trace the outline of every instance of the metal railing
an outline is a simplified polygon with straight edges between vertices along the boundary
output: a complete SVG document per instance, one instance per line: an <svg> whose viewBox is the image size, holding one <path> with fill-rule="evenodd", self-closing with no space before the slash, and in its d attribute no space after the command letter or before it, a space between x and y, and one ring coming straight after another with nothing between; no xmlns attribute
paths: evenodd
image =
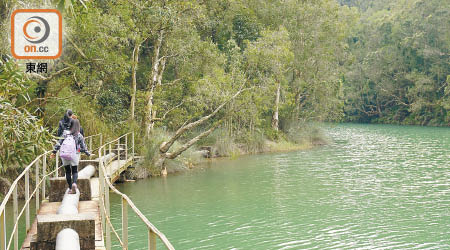
<svg viewBox="0 0 450 250"><path fill-rule="evenodd" d="M111 249L111 230L123 249L128 249L128 205L132 210L145 225L147 227L148 235L148 249L152 250L156 250L156 245L157 237L159 238L167 249L173 250L174 248L163 233L160 232L142 213L134 204L129 197L116 189L112 184L110 178L107 174L106 167L109 163L115 160L120 160L123 155L126 161L133 160L135 155L134 140L134 133L127 133L118 138L107 143L98 149L99 161L100 204L101 219L105 234L106 245L106 249ZM110 207L110 190L121 197L122 213L121 212L122 230L121 238L111 222ZM102 156L106 156L107 149L109 154L115 150L117 152L115 156L106 162L102 161ZM129 138L131 135L131 145L129 148ZM131 155L131 159L127 156Z"/></svg>
<svg viewBox="0 0 450 250"><path fill-rule="evenodd" d="M31 227L30 206L30 201L34 198L36 203L35 210L37 215L41 204L46 198L46 190L48 179L51 175L58 177L58 170L63 166L59 166L59 159L58 155L54 158L54 166L51 161L46 161L52 151L47 151L35 158L22 172L15 180L12 184L8 192L5 196L0 206L0 250L9 250L12 244L14 245L14 250L18 250L19 246L19 221L25 212L25 230L27 234ZM8 235L6 225L6 208L12 197L13 205L13 221L14 225L10 234L9 240L7 239ZM19 183L23 177L25 185L24 204L19 213L18 200L18 189ZM98 134L84 138L88 141L88 148L92 148L95 142L95 138L99 138L98 149L102 144L102 134ZM30 177L34 173L35 183L35 187L30 194ZM47 173L47 167L52 172Z"/></svg>

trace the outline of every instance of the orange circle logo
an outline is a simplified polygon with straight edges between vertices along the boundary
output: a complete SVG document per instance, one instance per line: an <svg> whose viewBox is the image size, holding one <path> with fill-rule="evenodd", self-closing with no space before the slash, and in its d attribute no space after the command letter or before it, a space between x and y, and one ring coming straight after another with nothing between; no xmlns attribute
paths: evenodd
<svg viewBox="0 0 450 250"><path fill-rule="evenodd" d="M29 18L28 19L23 26L23 33L27 41L35 44L44 42L49 36L50 32L50 27L48 23L44 18L38 16L34 16ZM32 34L31 36L30 34L30 30Z"/></svg>

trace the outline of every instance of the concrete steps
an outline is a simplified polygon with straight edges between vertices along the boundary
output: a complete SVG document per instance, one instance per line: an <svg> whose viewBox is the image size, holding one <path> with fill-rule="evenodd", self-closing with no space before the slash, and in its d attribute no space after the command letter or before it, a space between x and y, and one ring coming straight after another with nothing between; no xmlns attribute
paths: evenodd
<svg viewBox="0 0 450 250"><path fill-rule="evenodd" d="M68 215L58 214L58 210L67 188L65 177L50 178L49 201L43 202L22 246L21 249L26 250L42 250L55 249L56 243L56 236L62 229L69 228L73 229L79 234L80 246L80 250L93 250L91 249L101 250L105 249L98 201L99 197L99 181L97 177L91 178L80 178L77 182L80 193L80 200L78 204L78 214L74 214Z"/></svg>

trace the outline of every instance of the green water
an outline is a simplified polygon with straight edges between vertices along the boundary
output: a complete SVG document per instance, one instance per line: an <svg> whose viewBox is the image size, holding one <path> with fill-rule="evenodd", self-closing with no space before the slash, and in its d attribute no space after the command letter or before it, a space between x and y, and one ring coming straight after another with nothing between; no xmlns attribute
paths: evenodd
<svg viewBox="0 0 450 250"><path fill-rule="evenodd" d="M154 225L163 232L177 249L450 249L450 128L342 124L327 128L327 132L332 141L328 146L306 151L247 156L232 160L220 160L196 170L166 178L155 178L117 185L122 192L127 193ZM145 249L147 240L146 229L135 217L130 220L130 249ZM116 199L112 212L117 224L121 212L119 203Z"/></svg>

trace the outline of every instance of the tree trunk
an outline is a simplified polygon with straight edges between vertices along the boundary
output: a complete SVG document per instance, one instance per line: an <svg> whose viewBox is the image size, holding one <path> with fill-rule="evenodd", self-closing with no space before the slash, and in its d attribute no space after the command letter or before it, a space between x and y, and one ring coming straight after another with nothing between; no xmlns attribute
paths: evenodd
<svg viewBox="0 0 450 250"><path fill-rule="evenodd" d="M139 50L140 44L136 41L133 51L133 55L132 74L132 86L131 105L131 109L130 114L131 112L131 120L133 121L135 118L135 113L136 93L136 84L137 86L136 79L136 75L139 57Z"/></svg>
<svg viewBox="0 0 450 250"><path fill-rule="evenodd" d="M160 153L158 158L155 163L155 166L159 169L163 170L165 160L168 159L174 159L196 143L203 138L207 136L213 132L223 121L225 119L222 119L206 131L203 132L190 140L172 153Z"/></svg>
<svg viewBox="0 0 450 250"><path fill-rule="evenodd" d="M145 121L146 134L146 138L149 138L151 130L152 130L153 126L153 119L152 121L153 115L153 102L154 86L151 86L150 90L147 96L147 104Z"/></svg>
<svg viewBox="0 0 450 250"><path fill-rule="evenodd" d="M235 99L238 95L242 93L244 91L249 89L247 87L246 89L242 89L235 93L231 98L227 100L216 108L213 112L208 115L203 117L196 121L183 126L176 131L175 135L170 138L168 142L163 142L160 146L160 152L162 153L166 153L177 139L182 135L189 130L194 128L202 124L209 119L219 112L227 103Z"/></svg>
<svg viewBox="0 0 450 250"><path fill-rule="evenodd" d="M278 115L279 111L279 107L280 91L281 85L282 84L278 83L277 88L275 104L275 110L273 114L272 121L272 128L278 131L279 129L279 119Z"/></svg>
<svg viewBox="0 0 450 250"><path fill-rule="evenodd" d="M179 128L173 136L167 142L163 142L159 148L159 156L155 163L155 167L156 167L162 170L164 163L167 158L172 159L176 158L180 154L186 150L198 141L203 138L207 136L211 133L222 123L225 118L222 119L210 128L209 130L205 131L192 139L175 151L169 154L168 151L175 141L182 135L186 132L202 124L219 112L226 104L233 100L244 91L251 88L245 88L247 89L242 89L235 93L231 98L227 100L216 108L213 112L205 116L194 122L192 122Z"/></svg>
<svg viewBox="0 0 450 250"><path fill-rule="evenodd" d="M152 69L151 74L149 78L149 92L147 96L147 102L146 115L144 118L145 122L146 134L146 138L149 138L151 130L152 130L154 122L152 118L153 116L153 98L154 90L157 84L160 79L159 75L163 73L163 68L161 71L160 66L161 59L160 56L160 52L162 45L164 30L159 30L158 37L155 46L154 51L154 55L152 61Z"/></svg>

